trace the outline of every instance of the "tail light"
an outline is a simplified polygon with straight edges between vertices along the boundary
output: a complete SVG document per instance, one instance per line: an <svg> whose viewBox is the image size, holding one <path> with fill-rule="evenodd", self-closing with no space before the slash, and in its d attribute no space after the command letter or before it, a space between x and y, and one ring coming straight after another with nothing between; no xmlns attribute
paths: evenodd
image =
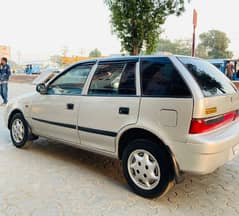
<svg viewBox="0 0 239 216"><path fill-rule="evenodd" d="M203 119L193 119L191 123L190 132L190 134L197 134L207 132L220 127L226 124L235 120L238 118L239 114L238 116L239 112L237 111L232 111L234 112L230 112L223 115L220 115L215 117Z"/></svg>

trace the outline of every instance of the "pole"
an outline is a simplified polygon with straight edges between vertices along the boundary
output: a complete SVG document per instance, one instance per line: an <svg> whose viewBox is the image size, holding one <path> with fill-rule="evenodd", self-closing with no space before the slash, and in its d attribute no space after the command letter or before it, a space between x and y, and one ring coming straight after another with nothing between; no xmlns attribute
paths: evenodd
<svg viewBox="0 0 239 216"><path fill-rule="evenodd" d="M196 28L194 25L193 30L193 35L192 48L192 57L195 57L195 47L196 33Z"/></svg>
<svg viewBox="0 0 239 216"><path fill-rule="evenodd" d="M198 15L196 10L194 8L193 15L193 34L192 49L192 56L195 57L195 46L196 42L195 44L196 37L196 33L197 23L197 19Z"/></svg>

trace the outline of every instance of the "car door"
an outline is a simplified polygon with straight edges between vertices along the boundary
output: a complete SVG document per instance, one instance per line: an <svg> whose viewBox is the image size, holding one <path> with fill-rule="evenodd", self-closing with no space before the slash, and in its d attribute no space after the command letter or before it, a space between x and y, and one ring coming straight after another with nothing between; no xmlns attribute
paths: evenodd
<svg viewBox="0 0 239 216"><path fill-rule="evenodd" d="M146 57L141 59L141 80L142 98L140 106L140 115L139 124L153 128L165 140L175 140L182 143L186 141L192 117L193 103L193 99L191 91L186 82L187 77L184 78L180 72L168 57Z"/></svg>
<svg viewBox="0 0 239 216"><path fill-rule="evenodd" d="M37 95L32 102L31 108L32 126L33 132L38 135L56 139L74 144L79 144L79 135L77 131L77 121L79 106L79 99L83 88L85 83L94 63L93 62L89 63L79 64L70 68L64 72L50 83L47 88L47 94L41 94Z"/></svg>
<svg viewBox="0 0 239 216"><path fill-rule="evenodd" d="M80 104L79 113L78 127L81 139L81 144L89 148L97 149L110 152L115 152L115 139L120 129L128 125L137 123L140 99L137 95L136 90L136 67L138 59L136 58L126 61L100 61L91 81L90 81L87 93L83 96Z"/></svg>

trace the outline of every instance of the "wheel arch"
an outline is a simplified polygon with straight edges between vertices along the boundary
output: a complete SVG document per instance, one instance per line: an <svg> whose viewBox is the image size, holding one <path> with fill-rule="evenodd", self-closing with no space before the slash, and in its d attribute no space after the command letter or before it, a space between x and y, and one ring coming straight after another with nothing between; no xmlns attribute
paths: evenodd
<svg viewBox="0 0 239 216"><path fill-rule="evenodd" d="M133 127L135 128L129 128L122 132L119 137L118 140L117 151L118 149L118 158L121 159L122 157L123 151L128 144L128 142L132 140L138 138L136 139L143 138L147 138L151 140L156 141L161 145L163 146L161 147L165 147L167 146L163 140L153 133L146 129L138 127Z"/></svg>
<svg viewBox="0 0 239 216"><path fill-rule="evenodd" d="M130 128L126 130L121 133L118 139L117 146L117 154L119 159L121 160L122 158L123 153L124 149L128 146L129 142L130 141L134 139L144 138L149 139L152 141L154 141L160 145L169 155L171 157L172 167L174 171L175 179L176 183L179 183L183 181L185 179L184 178L181 171L174 154L168 145L159 137L155 134L146 129L138 127L134 127L136 128Z"/></svg>
<svg viewBox="0 0 239 216"><path fill-rule="evenodd" d="M20 113L24 118L23 112L19 109L15 109L13 110L12 110L7 120L7 125L9 130L10 128L10 124L11 120L16 113Z"/></svg>

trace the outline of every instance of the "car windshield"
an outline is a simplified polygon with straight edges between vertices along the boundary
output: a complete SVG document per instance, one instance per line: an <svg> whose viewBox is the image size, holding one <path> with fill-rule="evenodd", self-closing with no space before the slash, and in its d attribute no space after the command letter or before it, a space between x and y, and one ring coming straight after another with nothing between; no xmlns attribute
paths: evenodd
<svg viewBox="0 0 239 216"><path fill-rule="evenodd" d="M236 90L229 79L220 71L214 66L208 62L204 60L194 58L186 57L178 57L178 58L188 70L195 79L200 87L205 97L218 96L228 94L232 94L236 93Z"/></svg>

